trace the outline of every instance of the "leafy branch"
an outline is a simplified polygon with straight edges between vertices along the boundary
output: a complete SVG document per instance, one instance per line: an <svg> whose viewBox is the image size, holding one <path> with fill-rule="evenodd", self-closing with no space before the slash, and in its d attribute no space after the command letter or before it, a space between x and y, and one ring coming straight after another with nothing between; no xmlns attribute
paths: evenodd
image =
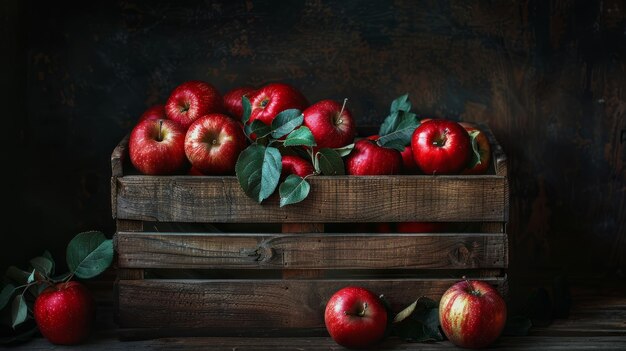
<svg viewBox="0 0 626 351"><path fill-rule="evenodd" d="M71 271L55 276L55 261L47 250L40 256L34 258L29 261L29 270L25 271L12 265L7 270L4 278L5 282L0 290L0 311L8 310L9 302L12 301L10 310L11 316L9 326L15 329L32 317L34 301L40 293L46 289L69 281L76 277L83 279L93 278L106 270L112 262L114 253L112 240L106 238L103 233L97 231L81 232L73 238L68 245L66 255L67 265ZM9 342L21 337L27 337L23 335L5 339ZM32 330L27 330L28 335L32 335ZM0 344L5 340L1 339Z"/></svg>

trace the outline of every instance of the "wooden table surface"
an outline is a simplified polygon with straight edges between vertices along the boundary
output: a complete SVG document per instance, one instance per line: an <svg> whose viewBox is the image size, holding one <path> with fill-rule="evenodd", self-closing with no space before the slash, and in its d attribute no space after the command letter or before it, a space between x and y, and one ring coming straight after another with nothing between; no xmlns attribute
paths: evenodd
<svg viewBox="0 0 626 351"><path fill-rule="evenodd" d="M610 289L591 282L572 288L573 306L569 319L557 319L546 327L533 327L529 336L515 337L502 337L488 349L499 350L626 350L626 284L622 281L610 283ZM173 337L145 340L122 341L118 338L122 333L112 322L112 304L106 303L100 305L96 326L96 330L88 341L78 347L70 347L56 346L39 337L12 348L16 350L186 350L308 350L343 350L328 337ZM432 343L408 343L396 338L389 338L372 349L381 350L434 350L457 349L449 341Z"/></svg>

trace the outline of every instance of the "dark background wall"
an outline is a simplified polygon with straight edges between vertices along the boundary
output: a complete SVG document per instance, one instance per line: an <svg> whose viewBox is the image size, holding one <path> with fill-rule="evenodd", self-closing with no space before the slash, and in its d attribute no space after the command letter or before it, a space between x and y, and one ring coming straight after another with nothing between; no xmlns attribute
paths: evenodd
<svg viewBox="0 0 626 351"><path fill-rule="evenodd" d="M571 271L590 268L617 274L626 267L625 143L626 111L626 4L622 1L275 1L175 1L42 2L6 0L2 2L2 63L3 131L5 188L3 222L0 267L23 262L48 247L56 257L63 257L66 243L79 231L97 229L113 234L109 200L110 152L148 105L164 101L174 86L188 79L208 80L223 91L244 84L260 85L268 81L284 81L298 86L310 100L348 97L359 126L379 125L393 98L408 91L417 113L488 123L509 156L511 181L510 241L512 265L521 269L539 267Z"/></svg>

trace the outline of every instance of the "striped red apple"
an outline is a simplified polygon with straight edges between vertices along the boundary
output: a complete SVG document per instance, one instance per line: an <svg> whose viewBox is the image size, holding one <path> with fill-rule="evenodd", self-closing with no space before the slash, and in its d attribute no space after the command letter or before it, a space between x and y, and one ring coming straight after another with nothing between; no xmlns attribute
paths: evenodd
<svg viewBox="0 0 626 351"><path fill-rule="evenodd" d="M458 346L468 348L483 348L494 342L499 336L504 328L507 316L506 304L496 289L486 282L465 280L455 284L444 293L439 303L439 315L441 326L445 334L451 342Z"/></svg>

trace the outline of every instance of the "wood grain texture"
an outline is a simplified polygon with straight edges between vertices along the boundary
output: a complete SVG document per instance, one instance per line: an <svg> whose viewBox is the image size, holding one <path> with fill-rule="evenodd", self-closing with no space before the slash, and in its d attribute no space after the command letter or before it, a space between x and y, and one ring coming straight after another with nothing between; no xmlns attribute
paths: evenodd
<svg viewBox="0 0 626 351"><path fill-rule="evenodd" d="M281 223L281 233L323 233L325 227L323 223ZM325 272L321 270L301 269L294 269L290 267L283 268L281 273L283 279L307 279L324 278Z"/></svg>
<svg viewBox="0 0 626 351"><path fill-rule="evenodd" d="M503 206L505 199L506 178L493 175L480 176L357 176L314 177L309 180L312 188L309 197L300 203L280 208L278 204L278 198L275 194L266 202L259 204L244 194L235 177L143 176L125 176L117 179L117 218L141 220L191 222L342 222L348 219L355 222L445 221L505 221L505 212Z"/></svg>
<svg viewBox="0 0 626 351"><path fill-rule="evenodd" d="M394 310L399 310L423 295L438 300L441 295L456 279L408 279L404 280L183 280L137 280L119 281L119 318L120 326L144 327L203 328L237 328L241 330L259 328L279 328L283 329L316 328L324 328L323 314L326 302L338 290L349 285L362 286L378 294L385 294ZM506 278L483 278L499 287L503 284Z"/></svg>
<svg viewBox="0 0 626 351"><path fill-rule="evenodd" d="M503 234L331 234L244 234L226 233L222 234L146 233L118 232L117 236L118 244L118 265L123 268L170 268L213 269L235 268L240 269L449 269L507 268L507 236Z"/></svg>
<svg viewBox="0 0 626 351"><path fill-rule="evenodd" d="M341 351L346 349L336 344L330 337L250 337L246 338L234 337L173 337L165 330L153 330L154 340L118 341L117 336L101 335L97 338L92 338L82 345L85 349L93 351L121 351L132 350L143 351L156 350L179 351L205 351L209 349L215 351L330 351ZM535 351L539 350L556 351L582 351L595 350L622 351L626 342L626 336L559 337L555 336L551 337L531 336L529 337L501 337L490 346L489 350ZM459 350L450 342L408 343L392 336L374 347L378 351L426 351ZM11 348L16 351L46 351L51 349L50 343L43 338L38 338L23 345ZM53 350L62 351L76 351L76 346L62 346L56 345ZM119 335L128 331L122 330Z"/></svg>

